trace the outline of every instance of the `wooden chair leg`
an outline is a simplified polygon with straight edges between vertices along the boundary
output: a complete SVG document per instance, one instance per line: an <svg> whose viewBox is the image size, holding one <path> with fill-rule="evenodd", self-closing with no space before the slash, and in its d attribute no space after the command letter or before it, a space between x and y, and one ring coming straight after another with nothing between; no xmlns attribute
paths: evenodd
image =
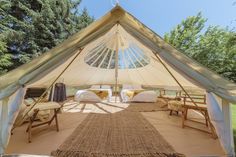
<svg viewBox="0 0 236 157"><path fill-rule="evenodd" d="M32 131L32 127L33 123L35 120L39 111L37 108L35 111L34 109L34 113L33 116L29 118L29 124L27 128L26 132L28 132L28 142L31 143Z"/></svg>
<svg viewBox="0 0 236 157"><path fill-rule="evenodd" d="M28 142L31 143L31 138L32 134L31 130L32 132L32 120L30 120L29 125L27 129L28 135Z"/></svg>
<svg viewBox="0 0 236 157"><path fill-rule="evenodd" d="M186 111L185 108L182 112L182 128L184 128L185 124L184 125L185 117L185 113Z"/></svg>
<svg viewBox="0 0 236 157"><path fill-rule="evenodd" d="M57 132L59 132L59 130L58 119L57 114L59 110L55 109L54 108L55 119Z"/></svg>
<svg viewBox="0 0 236 157"><path fill-rule="evenodd" d="M212 135L213 138L216 139L218 138L216 133L215 130L215 129L212 123L209 121L209 124Z"/></svg>
<svg viewBox="0 0 236 157"><path fill-rule="evenodd" d="M184 112L184 119L187 120L188 109L185 109Z"/></svg>
<svg viewBox="0 0 236 157"><path fill-rule="evenodd" d="M169 115L172 115L172 111L173 112L171 109Z"/></svg>
<svg viewBox="0 0 236 157"><path fill-rule="evenodd" d="M209 121L210 122L209 116L206 110L205 115L205 121L207 128L208 126Z"/></svg>

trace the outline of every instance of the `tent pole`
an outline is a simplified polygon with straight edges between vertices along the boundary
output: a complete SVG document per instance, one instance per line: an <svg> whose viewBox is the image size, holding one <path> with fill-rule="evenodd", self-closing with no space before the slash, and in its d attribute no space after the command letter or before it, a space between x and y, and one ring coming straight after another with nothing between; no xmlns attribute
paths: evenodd
<svg viewBox="0 0 236 157"><path fill-rule="evenodd" d="M195 106L198 106L196 103L191 97L182 85L177 79L174 75L165 64L156 53L152 51L153 53L160 62L172 77L177 83L187 96ZM204 115L203 112L202 114Z"/></svg>
<svg viewBox="0 0 236 157"><path fill-rule="evenodd" d="M62 71L51 84L37 100L32 106L26 113L22 118L23 120L29 112L33 109L33 107L41 101L45 95L56 82L63 74L70 66L81 53L84 48L80 48L79 51L75 56L69 63Z"/></svg>
<svg viewBox="0 0 236 157"><path fill-rule="evenodd" d="M118 23L117 23L116 38L116 50L115 65L115 102L117 102L117 96L118 90L117 92L118 88L118 53L119 49L118 38L119 29L118 31Z"/></svg>
<svg viewBox="0 0 236 157"><path fill-rule="evenodd" d="M182 85L177 79L174 75L165 64L161 59L156 53L152 51L153 53L160 62L168 72L173 78L181 88L184 92L194 105L198 107L198 105L196 103L188 93ZM213 128L212 132L213 130L213 136L216 136L215 129L212 123L211 122L210 120L209 123L212 129ZM205 116L204 112L200 111L199 112L204 116Z"/></svg>

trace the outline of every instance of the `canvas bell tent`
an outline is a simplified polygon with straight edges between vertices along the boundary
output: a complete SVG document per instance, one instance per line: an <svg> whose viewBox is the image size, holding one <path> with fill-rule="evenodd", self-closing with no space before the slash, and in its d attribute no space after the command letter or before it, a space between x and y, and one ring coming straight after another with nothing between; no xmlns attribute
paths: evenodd
<svg viewBox="0 0 236 157"><path fill-rule="evenodd" d="M231 82L226 80L183 54L168 44L159 36L152 31L130 14L123 10L120 6L117 6L104 16L87 27L48 52L26 64L0 77L0 104L1 108L0 135L0 155L6 149L10 136L12 127L17 115L25 93L25 90L30 87L44 87L48 88L60 78L63 79L65 84L69 86L91 85L98 84L110 84L116 87L119 84L126 84L141 85L151 87L158 87L179 88L185 92L190 89L195 90L201 89L207 93L207 106L210 117L223 148L228 155L234 155L233 140L230 103L236 103L236 85Z"/></svg>

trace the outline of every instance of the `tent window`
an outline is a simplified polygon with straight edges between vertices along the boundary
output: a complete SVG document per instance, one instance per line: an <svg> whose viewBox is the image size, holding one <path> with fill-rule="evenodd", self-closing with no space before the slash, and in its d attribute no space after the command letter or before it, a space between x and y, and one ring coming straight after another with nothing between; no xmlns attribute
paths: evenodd
<svg viewBox="0 0 236 157"><path fill-rule="evenodd" d="M121 69L130 69L141 68L149 64L150 60L145 53L143 49L142 49L136 44L132 42L126 42L126 45L123 38L120 38L120 42L118 54L118 68ZM104 41L94 48L90 50L88 54L85 58L85 62L89 65L93 67L101 68L106 69L114 69L116 61L115 62L116 55L116 51L114 50L116 46L115 42L112 42L112 40L106 40L108 41Z"/></svg>
<svg viewBox="0 0 236 157"><path fill-rule="evenodd" d="M106 54L107 50L108 51L107 47L106 50L105 48L101 54L100 54L92 65L94 67L98 67Z"/></svg>
<svg viewBox="0 0 236 157"><path fill-rule="evenodd" d="M120 50L119 52L118 61L119 65L118 68L121 69L125 69L126 68L123 56L123 51Z"/></svg>
<svg viewBox="0 0 236 157"><path fill-rule="evenodd" d="M108 67L110 59L112 54L112 50L110 48L107 53L107 55L104 60L101 66L99 67L101 68L105 68L106 69Z"/></svg>
<svg viewBox="0 0 236 157"><path fill-rule="evenodd" d="M137 57L134 55L132 51L129 50L131 49L128 49L129 51L130 56L133 62L136 67L137 68L142 67L142 66L139 61ZM134 53L136 53L135 51Z"/></svg>
<svg viewBox="0 0 236 157"><path fill-rule="evenodd" d="M142 66L147 66L145 65L149 64L150 61L148 57L145 55L143 55L145 54L141 51L142 50L137 47L133 47L135 46L131 47L132 52L134 52L134 53L137 57L138 59L139 57L139 61L144 65Z"/></svg>
<svg viewBox="0 0 236 157"><path fill-rule="evenodd" d="M124 52L124 54L127 65L128 68L131 69L135 68L135 67L132 62L132 60L129 55L129 51L128 53L127 48Z"/></svg>
<svg viewBox="0 0 236 157"><path fill-rule="evenodd" d="M115 67L115 59L116 55L115 51L113 51L113 55L112 56L110 65L109 69L114 69Z"/></svg>
<svg viewBox="0 0 236 157"><path fill-rule="evenodd" d="M94 62L102 53L106 48L104 46L103 48L96 52L96 54L89 59L88 58L87 64L92 65Z"/></svg>
<svg viewBox="0 0 236 157"><path fill-rule="evenodd" d="M101 45L103 46L97 47L91 50L89 54L86 56L85 61L86 62L87 62L98 53L101 49L105 48L105 46Z"/></svg>

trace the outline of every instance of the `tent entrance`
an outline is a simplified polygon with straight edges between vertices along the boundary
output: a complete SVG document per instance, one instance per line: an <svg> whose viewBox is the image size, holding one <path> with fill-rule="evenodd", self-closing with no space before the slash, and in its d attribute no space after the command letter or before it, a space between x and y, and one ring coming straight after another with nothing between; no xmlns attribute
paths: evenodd
<svg viewBox="0 0 236 157"><path fill-rule="evenodd" d="M75 74L75 69L78 68L78 71L82 76L84 74L79 71L80 69L87 74L90 72L90 77L95 78L90 84L109 84L114 84L115 88L115 93L118 93L118 84L129 84L150 85L148 86L157 85L169 85L171 86L176 85L180 87L191 101L194 105L198 106L197 105L188 93L184 86L189 86L197 87L193 84L187 79L177 72L161 59L159 55L144 45L138 40L131 35L118 23L104 35L98 39L90 43L83 48L78 50L68 61L55 70L56 72L52 71L50 72L40 80L35 82L31 86L40 86L40 84L46 83L48 87L46 91L33 105L31 109L38 103L39 103L45 94L58 80L58 79L63 77L66 85L76 81L78 84L77 77L82 77ZM48 84L50 82L47 78L54 74L51 84ZM74 77L74 80L70 81L66 81L69 76ZM115 95L115 102L117 102L117 95ZM104 76L108 75L110 76L108 78L104 78ZM90 71L90 69L94 70L96 71ZM158 83L152 83L153 81Z"/></svg>

